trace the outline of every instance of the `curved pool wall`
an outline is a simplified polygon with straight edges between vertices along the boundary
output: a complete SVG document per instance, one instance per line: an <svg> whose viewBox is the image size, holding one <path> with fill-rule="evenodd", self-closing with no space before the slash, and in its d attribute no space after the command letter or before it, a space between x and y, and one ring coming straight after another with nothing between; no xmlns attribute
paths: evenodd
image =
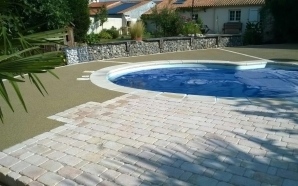
<svg viewBox="0 0 298 186"><path fill-rule="evenodd" d="M227 63L223 64L213 63L204 64L194 63L186 63L182 64L160 64L154 65L142 66L134 68L129 68L121 70L112 71L112 72L108 74L108 79L113 82L115 79L123 75L135 72L148 70L155 69L175 68L185 68L183 67L189 68L193 67L194 68L221 68L237 70L242 70L253 69L264 68L266 67L266 63L261 63L249 65L239 66L235 66L237 65Z"/></svg>
<svg viewBox="0 0 298 186"><path fill-rule="evenodd" d="M115 79L125 74L126 74L142 70L155 69L165 68L188 67L206 67L231 69L237 70L260 69L267 67L272 68L279 68L293 70L298 70L298 66L293 63L284 63L268 62L264 60L235 62L210 60L206 61L198 60L171 60L167 61L156 61L128 64L114 66L102 69L92 74L90 80L95 84L103 88L125 93L129 93L154 94L167 94L159 91L145 90L117 85L111 82ZM187 96L192 97L199 98L203 96L204 98L208 97L214 99L219 95L188 95L184 93L180 93L176 95L180 95L183 97ZM174 95L176 93L168 93ZM222 96L225 97L231 97L229 96Z"/></svg>

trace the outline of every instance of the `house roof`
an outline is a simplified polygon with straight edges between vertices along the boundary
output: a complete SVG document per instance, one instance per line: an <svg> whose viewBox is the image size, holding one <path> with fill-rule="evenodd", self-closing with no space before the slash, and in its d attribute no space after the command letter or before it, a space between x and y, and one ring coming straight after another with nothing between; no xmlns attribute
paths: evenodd
<svg viewBox="0 0 298 186"><path fill-rule="evenodd" d="M124 13L137 8L141 6L150 2L152 1L142 1L133 6L122 11L118 12L119 13Z"/></svg>
<svg viewBox="0 0 298 186"><path fill-rule="evenodd" d="M93 3L89 4L89 9L90 15L96 15L97 11L98 13L98 8L104 6L104 4L107 8L108 12L108 14L122 14L129 11L137 8L141 6L150 2L152 2L148 0L142 1L138 0L136 1L119 1L101 2Z"/></svg>
<svg viewBox="0 0 298 186"><path fill-rule="evenodd" d="M98 8L103 7L101 6L106 6L107 8L108 9L118 5L119 3L120 5L120 1L109 1L107 2L96 2L89 4L89 14L92 15L96 15L98 12Z"/></svg>
<svg viewBox="0 0 298 186"><path fill-rule="evenodd" d="M128 3L121 3L116 6L112 7L113 8L108 8L108 14L117 14L121 13L126 12L127 9L130 9L139 3L134 2L130 2Z"/></svg>
<svg viewBox="0 0 298 186"><path fill-rule="evenodd" d="M171 3L171 0L163 0L161 1L155 1L156 4L155 7L154 7L143 14L149 15L150 14L151 14L153 9L156 8L158 9L156 10L159 10L163 8L168 7L175 8L173 5L173 3Z"/></svg>
<svg viewBox="0 0 298 186"><path fill-rule="evenodd" d="M180 8L188 8L192 7L192 2L194 1L194 7L214 7L233 6L244 6L257 5L261 5L265 4L265 0L161 0L163 1L159 3L156 6L157 9L162 9L162 8L171 6L173 9ZM149 14L152 13L152 10L150 10L145 13L145 14Z"/></svg>
<svg viewBox="0 0 298 186"><path fill-rule="evenodd" d="M261 5L265 4L265 0L194 0L194 7L214 7L231 6L240 6L257 5ZM184 0L186 1L182 4L177 6L178 7L192 7L192 0Z"/></svg>

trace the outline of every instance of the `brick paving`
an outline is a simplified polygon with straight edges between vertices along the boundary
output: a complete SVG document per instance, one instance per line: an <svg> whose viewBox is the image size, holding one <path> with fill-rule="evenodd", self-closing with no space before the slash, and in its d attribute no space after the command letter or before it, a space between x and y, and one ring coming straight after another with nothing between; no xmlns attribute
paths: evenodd
<svg viewBox="0 0 298 186"><path fill-rule="evenodd" d="M206 185L210 186L239 185L255 186L260 185L276 185L293 186L298 185L298 110L296 105L273 105L266 101L258 105L236 99L231 102L214 103L197 101L185 98L181 99L158 96L146 96L127 94L102 103L92 102L86 103L49 117L64 123L64 125L4 150L0 155L0 181L12 185L100 185Z"/></svg>

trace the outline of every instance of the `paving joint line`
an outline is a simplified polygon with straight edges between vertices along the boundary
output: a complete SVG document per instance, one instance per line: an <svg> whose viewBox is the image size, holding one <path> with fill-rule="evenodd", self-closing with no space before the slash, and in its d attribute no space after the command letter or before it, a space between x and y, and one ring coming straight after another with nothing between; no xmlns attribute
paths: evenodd
<svg viewBox="0 0 298 186"><path fill-rule="evenodd" d="M273 61L266 59L255 56L250 55L246 54L233 51L220 48L216 48L219 50L220 50L232 53L245 56L257 59L263 60L267 60L271 62Z"/></svg>

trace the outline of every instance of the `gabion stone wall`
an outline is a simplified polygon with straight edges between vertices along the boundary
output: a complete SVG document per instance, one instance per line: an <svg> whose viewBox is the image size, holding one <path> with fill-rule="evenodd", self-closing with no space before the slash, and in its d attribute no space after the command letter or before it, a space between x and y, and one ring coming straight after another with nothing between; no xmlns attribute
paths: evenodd
<svg viewBox="0 0 298 186"><path fill-rule="evenodd" d="M130 43L129 48L129 56L135 56L144 55L160 53L159 42L160 41L152 40L154 41L139 42L135 41Z"/></svg>
<svg viewBox="0 0 298 186"><path fill-rule="evenodd" d="M69 48L71 49L66 49L65 54L66 52L67 64L75 64L80 62L79 58L78 49L76 48Z"/></svg>
<svg viewBox="0 0 298 186"><path fill-rule="evenodd" d="M191 50L191 43L190 45L191 39L187 38L179 39L181 38L170 38L172 39L163 40L163 44L162 53L171 52L180 51L184 51Z"/></svg>
<svg viewBox="0 0 298 186"><path fill-rule="evenodd" d="M127 57L128 55L127 48L127 44L122 42L123 43L111 43L107 44L95 45L88 46L89 60L89 61L106 59L123 57Z"/></svg>
<svg viewBox="0 0 298 186"><path fill-rule="evenodd" d="M193 39L192 48L193 50L200 49L215 48L217 47L217 38L202 38L198 39Z"/></svg>
<svg viewBox="0 0 298 186"><path fill-rule="evenodd" d="M80 62L87 62L89 61L89 57L88 57L89 55L87 46L85 46L77 48L77 53L81 55L78 55L78 58Z"/></svg>
<svg viewBox="0 0 298 186"><path fill-rule="evenodd" d="M238 36L227 36L225 37L219 37L218 40L218 47L229 47L238 46L242 46L243 44L242 36L238 37L240 36L236 37Z"/></svg>
<svg viewBox="0 0 298 186"><path fill-rule="evenodd" d="M68 64L73 64L90 61L97 60L116 58L132 56L136 56L152 54L161 53L192 50L222 47L242 46L242 35L213 35L215 36L199 37L180 37L160 38L144 40L140 42L136 41L126 41L103 44L71 48L66 48L65 50Z"/></svg>

